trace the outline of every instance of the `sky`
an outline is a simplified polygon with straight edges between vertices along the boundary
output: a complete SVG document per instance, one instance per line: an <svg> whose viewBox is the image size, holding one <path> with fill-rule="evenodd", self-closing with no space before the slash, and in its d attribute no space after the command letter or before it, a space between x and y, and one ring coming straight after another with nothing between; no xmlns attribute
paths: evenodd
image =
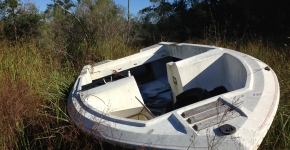
<svg viewBox="0 0 290 150"><path fill-rule="evenodd" d="M130 0L130 13L136 15L139 11L140 10L151 5L150 0ZM39 10L42 11L46 10L47 4L51 4L52 2L52 0L21 0L24 2L34 2ZM127 9L128 4L128 0L114 0L116 4L117 4L121 5ZM72 0L75 2L76 2L76 0Z"/></svg>

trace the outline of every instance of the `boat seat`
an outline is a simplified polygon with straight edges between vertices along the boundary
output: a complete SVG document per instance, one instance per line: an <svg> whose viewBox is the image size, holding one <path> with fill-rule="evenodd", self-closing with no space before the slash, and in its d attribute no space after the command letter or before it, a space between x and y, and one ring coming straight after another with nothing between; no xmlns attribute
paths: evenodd
<svg viewBox="0 0 290 150"><path fill-rule="evenodd" d="M174 108L176 109L192 104L208 98L210 97L210 94L206 89L197 87L198 88L194 88L187 90L176 96L176 103L174 104Z"/></svg>
<svg viewBox="0 0 290 150"><path fill-rule="evenodd" d="M144 108L144 103L142 99L141 95L136 82L133 76L130 76L104 85L94 88L93 92L91 93L90 94L90 90L86 91L88 95L91 95L86 100L89 105L105 113L106 113L120 117L127 118L141 113L147 117L145 118L151 119L154 117L150 115L150 113L145 111ZM136 99L139 98L140 102Z"/></svg>

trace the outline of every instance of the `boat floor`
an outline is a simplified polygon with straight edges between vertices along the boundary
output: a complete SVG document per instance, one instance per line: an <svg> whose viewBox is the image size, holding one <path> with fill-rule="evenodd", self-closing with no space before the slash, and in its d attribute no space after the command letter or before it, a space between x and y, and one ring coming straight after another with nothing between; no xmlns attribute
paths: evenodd
<svg viewBox="0 0 290 150"><path fill-rule="evenodd" d="M139 89L142 96L143 100L146 105L155 116L159 116L163 114L172 110L173 108L172 98L171 93L172 93L168 80L167 76L165 75L166 76L161 76L152 81L143 84L139 84Z"/></svg>

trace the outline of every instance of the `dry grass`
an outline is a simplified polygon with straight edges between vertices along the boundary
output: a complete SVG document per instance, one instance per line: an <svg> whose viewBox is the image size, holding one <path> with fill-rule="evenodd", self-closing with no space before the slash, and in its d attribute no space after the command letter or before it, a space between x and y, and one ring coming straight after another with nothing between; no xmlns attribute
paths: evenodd
<svg viewBox="0 0 290 150"><path fill-rule="evenodd" d="M84 132L74 125L68 116L66 106L67 98L70 88L79 72L80 67L88 63L92 63L106 59L115 59L129 55L138 52L138 48L129 47L123 44L119 41L115 43L113 40L106 43L100 44L87 50L88 53L82 55L82 57L75 57L74 61L57 52L49 51L45 51L38 47L33 42L24 44L19 43L11 45L7 42L3 41L0 42L0 82L2 85L0 88L0 149L109 149L121 149L114 145L105 143ZM288 100L290 96L290 81L289 76L290 70L289 48L283 45L278 47L273 44L264 42L257 40L243 42L213 41L207 39L193 41L190 43L196 43L219 46L237 50L257 58L268 64L276 73L279 79L281 91L281 97L278 111L273 123L260 148L263 149L284 149L290 147L290 127L289 123L290 113L290 103ZM84 59L88 58L84 63Z"/></svg>
<svg viewBox="0 0 290 150"><path fill-rule="evenodd" d="M10 43L6 41L0 41L0 82L2 85L0 88L0 140L0 149L96 149L104 149L108 147L116 149L114 145L104 143L89 134L85 133L73 124L68 116L66 106L67 98L70 88L79 72L75 71L80 66L84 66L82 58L86 57L86 54L77 62L70 62L63 54L50 51L41 50L34 42L28 43ZM107 59L112 59L133 53L133 49L127 50L125 45L108 43L108 44L99 45L99 47L93 51L100 54L108 48L108 52L102 56L98 55L98 60ZM120 52L121 54L116 53L116 51Z"/></svg>
<svg viewBox="0 0 290 150"><path fill-rule="evenodd" d="M38 98L37 94L32 92L24 81L18 80L20 81L13 82L5 76L0 79L0 83L3 85L0 88L0 98L1 106L0 104L1 127L0 129L2 146L3 148L12 149L15 144L15 139L17 138L18 134L22 134L24 128L30 120L32 121L36 117L38 109L43 101ZM21 144L26 144L25 142Z"/></svg>

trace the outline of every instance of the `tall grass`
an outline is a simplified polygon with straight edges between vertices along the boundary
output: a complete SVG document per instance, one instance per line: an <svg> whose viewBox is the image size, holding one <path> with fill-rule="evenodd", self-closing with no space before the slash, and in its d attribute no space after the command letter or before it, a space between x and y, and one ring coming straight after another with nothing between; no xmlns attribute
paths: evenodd
<svg viewBox="0 0 290 150"><path fill-rule="evenodd" d="M127 46L117 39L112 39L85 49L86 52L74 58L74 60L60 53L40 48L34 42L10 44L5 41L0 41L0 84L0 149L96 149L117 148L113 145L109 145L78 129L70 119L66 111L67 96L82 66L87 64L96 62L107 59L115 59L129 55L138 52L139 48ZM276 46L270 43L265 43L259 40L245 41L240 43L225 41L215 41L206 39L202 40L191 41L191 43L195 43L220 46L240 51L262 60L270 66L276 73L279 80L281 91L281 97L277 113L273 122L269 130L260 147L262 149L285 149L290 147L290 103L288 100L290 96L290 79L289 75L290 71L289 48L286 46ZM82 49L75 49L75 51L82 51Z"/></svg>
<svg viewBox="0 0 290 150"><path fill-rule="evenodd" d="M66 111L66 107L67 97L71 86L79 73L79 68L78 64L81 66L85 65L84 59L86 55L80 57L77 63L70 61L71 59L63 56L63 54L39 48L34 42L26 43L15 43L11 44L7 41L0 41L0 82L2 85L0 88L0 149L84 149L102 148L105 144L91 136L83 132L72 123ZM133 53L134 49L128 49L125 45L111 41L91 48L91 53L94 54L95 61L100 61L104 59L115 59Z"/></svg>
<svg viewBox="0 0 290 150"><path fill-rule="evenodd" d="M0 125L1 136L0 137L0 149L24 148L29 149L33 147L35 143L35 136L41 136L41 138L48 138L46 133L55 130L46 127L47 123L42 123L50 120L52 117L59 121L59 118L65 119L66 122L69 122L67 116L60 116L66 114L58 112L64 110L59 108L60 102L64 100L65 91L68 89L70 84L73 80L72 76L62 71L62 69L57 61L48 58L50 57L43 54L33 43L21 44L20 43L11 45L7 44L9 42L2 41L0 44L1 49L0 54L1 61L0 66L0 80L2 85L0 89L0 108L1 106L0 116L1 120ZM33 133L36 128L30 130L26 130L39 125L38 134Z"/></svg>

